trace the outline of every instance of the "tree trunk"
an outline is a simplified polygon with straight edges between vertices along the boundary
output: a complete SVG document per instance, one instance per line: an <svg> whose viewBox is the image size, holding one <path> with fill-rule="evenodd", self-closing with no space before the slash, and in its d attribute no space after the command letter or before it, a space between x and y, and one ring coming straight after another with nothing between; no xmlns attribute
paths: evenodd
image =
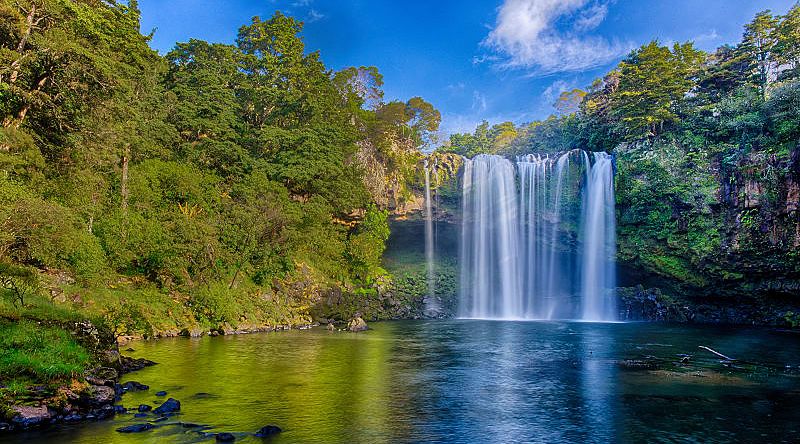
<svg viewBox="0 0 800 444"><path fill-rule="evenodd" d="M24 54L23 52L34 26L39 22L35 20L36 10L36 4L33 2L30 9L27 13L25 30L17 46L17 52L21 56L11 64L11 71L9 84L13 85L16 81L19 74L19 70Z"/></svg>
<svg viewBox="0 0 800 444"><path fill-rule="evenodd" d="M229 290L233 288L235 284L239 274L241 270L241 265L238 265L235 273L229 285Z"/></svg>

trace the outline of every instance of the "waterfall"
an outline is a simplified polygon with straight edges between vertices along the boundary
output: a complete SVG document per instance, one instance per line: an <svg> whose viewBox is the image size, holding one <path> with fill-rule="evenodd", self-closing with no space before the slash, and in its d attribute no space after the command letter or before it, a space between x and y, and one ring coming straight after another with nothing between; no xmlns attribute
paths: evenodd
<svg viewBox="0 0 800 444"><path fill-rule="evenodd" d="M426 310L429 314L434 315L439 312L439 305L435 297L434 244L433 220L430 181L430 168L428 160L426 158L424 162L425 186L425 252L427 272L427 290L428 294L425 302L426 306Z"/></svg>
<svg viewBox="0 0 800 444"><path fill-rule="evenodd" d="M615 241L613 177L612 157L604 153L595 153L593 165L587 153L578 149L552 157L537 154L518 157L515 163L501 156L481 155L465 162L462 179L462 204L461 271L459 316L470 318L523 319L559 319L612 320L616 318L613 298ZM569 255L562 224L582 230L577 255ZM571 169L570 158L580 154L585 160ZM582 168L582 175L572 170Z"/></svg>
<svg viewBox="0 0 800 444"><path fill-rule="evenodd" d="M524 310L519 265L519 243L516 189L514 167L510 161L498 156L480 155L465 162L465 173L463 191L464 210L462 232L462 243L465 247L462 251L462 298L459 310L462 317L489 318L518 318Z"/></svg>
<svg viewBox="0 0 800 444"><path fill-rule="evenodd" d="M612 157L605 153L595 153L595 164L586 170L586 191L584 195L584 210L582 226L584 239L582 256L583 260L582 268L581 291L583 304L582 319L589 320L610 320L616 318L616 308L614 291L615 285L615 274L614 263L607 259L615 253L616 245L615 200L614 195L613 164Z"/></svg>

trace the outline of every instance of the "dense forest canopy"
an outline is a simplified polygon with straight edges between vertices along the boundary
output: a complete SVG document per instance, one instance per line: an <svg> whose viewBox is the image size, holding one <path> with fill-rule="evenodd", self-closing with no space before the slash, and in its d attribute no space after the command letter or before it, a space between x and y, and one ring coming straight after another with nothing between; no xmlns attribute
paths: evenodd
<svg viewBox="0 0 800 444"><path fill-rule="evenodd" d="M617 67L595 82L585 91L578 89L562 92L554 104L557 113L545 120L517 126L510 121L491 126L485 121L471 134L453 134L441 149L469 156L480 153L557 152L576 148L610 152L621 143L648 141L668 137L689 140L697 147L733 142L746 150L768 146L785 153L797 143L800 131L796 109L800 75L800 6L796 5L783 16L772 15L770 11L760 12L745 28L741 42L735 46L724 45L710 55L696 49L691 41L664 46L655 40L631 52Z"/></svg>
<svg viewBox="0 0 800 444"><path fill-rule="evenodd" d="M289 295L298 307L306 306L322 291L337 287L347 292L370 285L384 274L381 258L388 232L386 208L408 197L421 148L433 143L441 117L431 104L417 96L405 102L383 100L382 77L375 67L353 67L334 73L322 63L319 53L306 51L301 35L303 24L278 12L266 21L258 17L240 28L234 45L193 40L179 43L163 57L148 47L149 36L139 34L140 16L136 1L2 0L0 8L0 264L10 283L31 287L30 294L44 294L51 282L28 278L64 272L74 281L74 299L114 318L117 313L134 313L117 322L134 324L161 302L202 323L237 322L258 312L279 323L271 297ZM90 289L105 287L119 290L104 299Z"/></svg>

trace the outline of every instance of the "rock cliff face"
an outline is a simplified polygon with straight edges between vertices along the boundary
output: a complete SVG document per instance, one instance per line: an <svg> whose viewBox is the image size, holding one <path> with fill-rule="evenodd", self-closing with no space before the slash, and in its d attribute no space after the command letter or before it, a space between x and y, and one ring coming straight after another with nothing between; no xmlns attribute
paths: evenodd
<svg viewBox="0 0 800 444"><path fill-rule="evenodd" d="M796 305L800 304L800 205L798 187L800 172L800 147L795 148L788 157L760 152L732 159L717 156L707 163L691 158L685 149L668 146L622 147L618 154L617 197L619 217L619 259L627 265L662 277L667 289L676 294L688 294L730 302L746 300L768 304L786 301Z"/></svg>

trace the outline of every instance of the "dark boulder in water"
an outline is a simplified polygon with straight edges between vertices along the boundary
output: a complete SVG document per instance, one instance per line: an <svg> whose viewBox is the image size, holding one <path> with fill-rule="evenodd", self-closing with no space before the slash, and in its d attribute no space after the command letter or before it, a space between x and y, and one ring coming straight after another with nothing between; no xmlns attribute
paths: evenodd
<svg viewBox="0 0 800 444"><path fill-rule="evenodd" d="M176 412L180 410L180 402L174 398L170 398L154 410L153 409L154 413L161 415Z"/></svg>
<svg viewBox="0 0 800 444"><path fill-rule="evenodd" d="M133 358L125 356L121 356L120 359L121 369L122 373L129 373L135 371L140 370L146 367L156 365L156 363L152 361L142 358Z"/></svg>
<svg viewBox="0 0 800 444"><path fill-rule="evenodd" d="M137 433L146 431L151 429L155 426L145 423L140 424L135 424L123 427L116 429L117 432L124 433Z"/></svg>
<svg viewBox="0 0 800 444"><path fill-rule="evenodd" d="M68 415L64 417L64 422L68 423L72 423L81 421L85 418L82 415L75 413Z"/></svg>
<svg viewBox="0 0 800 444"><path fill-rule="evenodd" d="M140 412L147 412L152 410L152 406L145 404L140 404L137 410Z"/></svg>
<svg viewBox="0 0 800 444"><path fill-rule="evenodd" d="M159 391L155 393L155 396L160 396L158 397L166 396L167 394L167 392L165 391Z"/></svg>
<svg viewBox="0 0 800 444"><path fill-rule="evenodd" d="M236 438L233 434L229 433L220 433L216 435L216 442L233 442L237 439Z"/></svg>
<svg viewBox="0 0 800 444"><path fill-rule="evenodd" d="M278 434L282 432L282 430L280 427L273 425L269 425L262 427L259 431L254 434L254 436L259 437L266 437Z"/></svg>
<svg viewBox="0 0 800 444"><path fill-rule="evenodd" d="M149 390L150 386L134 381L129 381L121 385L122 390L125 391L144 391Z"/></svg>

